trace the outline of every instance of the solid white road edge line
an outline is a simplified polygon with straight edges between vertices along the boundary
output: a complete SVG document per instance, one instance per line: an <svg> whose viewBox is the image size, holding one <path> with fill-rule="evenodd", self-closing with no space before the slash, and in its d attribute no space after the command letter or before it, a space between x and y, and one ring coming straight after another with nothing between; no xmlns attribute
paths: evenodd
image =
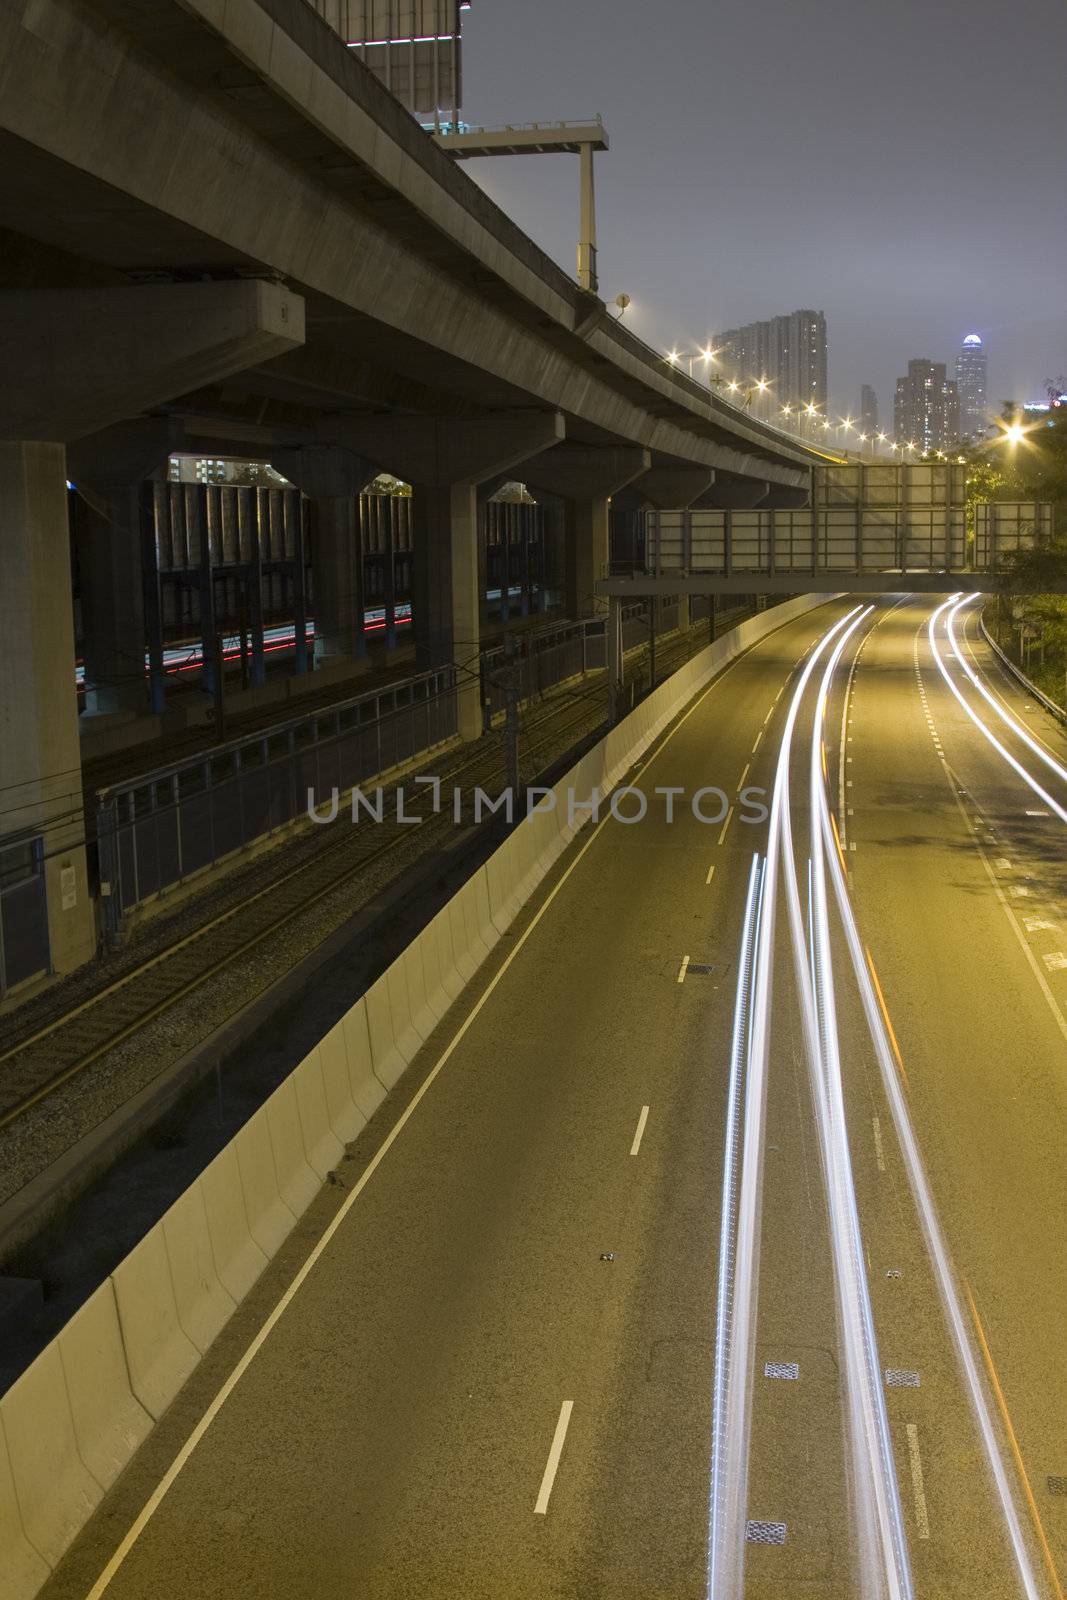
<svg viewBox="0 0 1067 1600"><path fill-rule="evenodd" d="M639 1152L649 1113L650 1107L646 1104L641 1110L630 1152L631 1156L637 1156Z"/></svg>
<svg viewBox="0 0 1067 1600"><path fill-rule="evenodd" d="M573 1408L573 1401L565 1400L562 1404L533 1514L546 1515Z"/></svg>

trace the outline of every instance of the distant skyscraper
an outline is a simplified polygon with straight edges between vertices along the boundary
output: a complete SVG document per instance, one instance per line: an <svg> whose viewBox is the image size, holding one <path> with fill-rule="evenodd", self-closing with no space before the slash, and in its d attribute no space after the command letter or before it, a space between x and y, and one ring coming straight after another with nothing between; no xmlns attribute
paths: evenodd
<svg viewBox="0 0 1067 1600"><path fill-rule="evenodd" d="M864 384L861 390L860 413L861 431L873 437L879 432L879 416L877 394L872 386Z"/></svg>
<svg viewBox="0 0 1067 1600"><path fill-rule="evenodd" d="M827 336L825 315L820 311L799 310L712 336L712 346L717 350L717 368L728 381L732 380L747 391L763 380L768 386L764 396L754 396L753 409L772 420L779 415L782 405L803 406L812 403L825 408L827 393Z"/></svg>
<svg viewBox="0 0 1067 1600"><path fill-rule="evenodd" d="M354 50L409 111L424 121L446 126L454 122L461 104L461 13L470 8L471 0L310 0L314 8Z"/></svg>
<svg viewBox="0 0 1067 1600"><path fill-rule="evenodd" d="M956 379L959 398L960 436L981 438L988 429L987 396L987 359L981 336L971 332L964 339L956 360Z"/></svg>
<svg viewBox="0 0 1067 1600"><path fill-rule="evenodd" d="M895 397L894 422L896 442L902 445L913 443L918 451L945 449L957 442L959 435L959 406L956 382L947 379L945 364L920 358L909 361L907 375L897 380Z"/></svg>

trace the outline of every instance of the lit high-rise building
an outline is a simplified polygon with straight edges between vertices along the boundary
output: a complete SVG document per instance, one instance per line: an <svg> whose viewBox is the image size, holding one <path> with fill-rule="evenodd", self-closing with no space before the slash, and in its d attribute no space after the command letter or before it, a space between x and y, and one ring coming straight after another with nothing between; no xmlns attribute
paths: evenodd
<svg viewBox="0 0 1067 1600"><path fill-rule="evenodd" d="M860 429L870 437L874 437L879 432L879 411L876 390L870 385L864 384L861 389L860 412Z"/></svg>
<svg viewBox="0 0 1067 1600"><path fill-rule="evenodd" d="M727 381L735 381L746 393L753 392L753 411L773 420L784 406L801 407L811 403L825 409L827 394L827 329L823 311L799 310L770 319L712 335L712 346L717 351L716 368ZM762 393L756 392L756 385L762 382L768 386Z"/></svg>
<svg viewBox="0 0 1067 1600"><path fill-rule="evenodd" d="M959 398L960 436L976 439L982 438L988 429L987 360L981 336L976 333L966 335L956 359L956 380Z"/></svg>
<svg viewBox="0 0 1067 1600"><path fill-rule="evenodd" d="M313 7L365 62L401 103L419 119L447 129L456 122L462 95L461 68L461 13L470 8L471 0L312 0Z"/></svg>
<svg viewBox="0 0 1067 1600"><path fill-rule="evenodd" d="M945 364L919 358L909 361L907 375L897 380L895 397L894 422L896 443L905 446L912 443L919 452L948 448L957 442L959 435L959 407L956 382L947 379Z"/></svg>

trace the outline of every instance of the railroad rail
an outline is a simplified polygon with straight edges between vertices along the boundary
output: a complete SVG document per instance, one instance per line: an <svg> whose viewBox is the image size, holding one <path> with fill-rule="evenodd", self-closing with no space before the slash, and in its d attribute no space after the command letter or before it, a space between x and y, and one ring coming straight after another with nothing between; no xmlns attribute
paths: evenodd
<svg viewBox="0 0 1067 1600"><path fill-rule="evenodd" d="M163 949L119 975L104 988L48 1022L0 1054L0 1131L7 1127L217 975L274 938L299 917L412 839L411 825L386 821L321 830L321 837L298 862ZM606 721L603 672L598 671L574 690L559 686L543 704L528 706L523 715L523 739L538 771L549 749L559 756ZM490 736L441 767L442 782L488 793L505 781L506 764L502 738ZM421 817L420 842L425 852L455 829L451 811L434 812L431 789L422 788L419 800L405 790L405 815ZM691 654L693 634L705 631L703 622L684 634L667 635L657 643L657 677L669 675ZM625 679L632 684L642 678L649 651L645 643L628 651ZM722 614L718 631L737 622L737 610ZM240 1007L256 996L245 993Z"/></svg>

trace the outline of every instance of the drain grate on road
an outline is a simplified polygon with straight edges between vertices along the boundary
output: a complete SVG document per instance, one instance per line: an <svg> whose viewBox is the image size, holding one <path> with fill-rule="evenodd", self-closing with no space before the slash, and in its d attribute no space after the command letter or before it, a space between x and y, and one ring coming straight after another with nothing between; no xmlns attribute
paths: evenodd
<svg viewBox="0 0 1067 1600"><path fill-rule="evenodd" d="M888 1386L897 1386L915 1388L920 1387L920 1374L914 1370L889 1368L885 1370L885 1381Z"/></svg>
<svg viewBox="0 0 1067 1600"><path fill-rule="evenodd" d="M764 1367L764 1376L771 1379L788 1380L799 1380L799 1364L794 1362L767 1362Z"/></svg>
<svg viewBox="0 0 1067 1600"><path fill-rule="evenodd" d="M687 969L688 975L709 975L713 973L715 968L712 964L692 962L689 962Z"/></svg>
<svg viewBox="0 0 1067 1600"><path fill-rule="evenodd" d="M1051 1494L1063 1496L1067 1496L1067 1476L1054 1476L1050 1475L1046 1479L1048 1490Z"/></svg>
<svg viewBox="0 0 1067 1600"><path fill-rule="evenodd" d="M749 1520L746 1525L746 1542L783 1546L786 1540L787 1524L760 1520Z"/></svg>

